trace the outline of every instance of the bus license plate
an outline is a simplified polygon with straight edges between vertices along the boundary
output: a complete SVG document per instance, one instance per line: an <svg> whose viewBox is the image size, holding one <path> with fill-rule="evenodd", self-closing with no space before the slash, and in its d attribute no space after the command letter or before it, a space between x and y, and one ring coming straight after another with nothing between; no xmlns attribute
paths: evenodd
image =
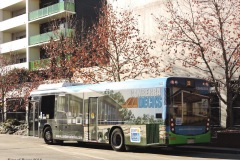
<svg viewBox="0 0 240 160"><path fill-rule="evenodd" d="M187 142L187 144L194 144L195 143L194 139L188 139Z"/></svg>

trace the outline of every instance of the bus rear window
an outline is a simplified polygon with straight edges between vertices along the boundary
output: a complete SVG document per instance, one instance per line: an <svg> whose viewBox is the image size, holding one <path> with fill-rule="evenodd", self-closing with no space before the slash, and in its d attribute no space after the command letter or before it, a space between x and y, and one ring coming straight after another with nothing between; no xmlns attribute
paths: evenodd
<svg viewBox="0 0 240 160"><path fill-rule="evenodd" d="M175 94L172 98L172 104L169 111L170 111L171 118L173 118L177 120L176 123L177 121L176 125L205 125L206 121L209 116L209 101L206 96L199 95L184 91L182 91L177 94Z"/></svg>

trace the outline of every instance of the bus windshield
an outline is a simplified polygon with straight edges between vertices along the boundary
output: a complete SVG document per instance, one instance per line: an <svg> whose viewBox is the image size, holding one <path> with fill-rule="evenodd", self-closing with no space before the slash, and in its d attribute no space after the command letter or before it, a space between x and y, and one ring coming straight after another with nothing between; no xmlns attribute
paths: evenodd
<svg viewBox="0 0 240 160"><path fill-rule="evenodd" d="M172 103L171 103L169 111L171 116L169 117L174 119L175 121L175 125L177 126L181 125L182 126L203 126L207 123L206 122L209 117L209 101L207 96L205 96L188 92L189 91L183 91L183 90L174 94L171 99Z"/></svg>

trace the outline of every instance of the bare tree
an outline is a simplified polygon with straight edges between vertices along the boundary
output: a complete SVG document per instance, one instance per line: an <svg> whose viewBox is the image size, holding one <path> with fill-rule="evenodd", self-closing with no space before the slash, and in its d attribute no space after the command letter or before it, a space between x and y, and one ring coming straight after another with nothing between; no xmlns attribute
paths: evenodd
<svg viewBox="0 0 240 160"><path fill-rule="evenodd" d="M240 91L240 43L239 39L240 35L240 31L239 27L240 21L240 2L237 0L210 0L206 1L194 0L168 0L166 3L166 16L156 16L160 33L165 36L164 46L167 46L168 53L176 55L173 61L181 60L183 66L188 68L193 67L204 73L206 78L207 78L215 84L216 93L220 99L227 107L226 111L227 113L227 127L233 127L233 112L232 105ZM235 85L231 85L233 80L237 82ZM226 92L226 96L221 93Z"/></svg>
<svg viewBox="0 0 240 160"><path fill-rule="evenodd" d="M42 61L42 63L40 63L40 66L45 66L41 69L44 69L48 75L49 79L55 80L64 79L70 81L73 75L73 69L72 71L73 65L71 59L75 51L77 42L76 41L76 29L76 23L74 23L75 18L71 17L67 17L66 19L62 20L55 20L50 24L53 31L53 35L49 35L50 40L48 43L44 44L42 48L45 50L45 55L48 60L47 61ZM65 24L65 28L60 29L59 24L60 22Z"/></svg>
<svg viewBox="0 0 240 160"><path fill-rule="evenodd" d="M41 83L48 78L44 70L31 71L27 69L21 68L14 68L7 73L6 76L8 79L12 79L10 91L9 89L6 94L7 98L22 98L24 103L20 103L22 104L18 106L20 108L14 108L16 109L25 110L28 103L28 97L29 97L32 90L36 89L39 85Z"/></svg>
<svg viewBox="0 0 240 160"><path fill-rule="evenodd" d="M85 41L80 44L81 48L75 58L78 59L82 59L83 56L85 61L83 66L76 68L78 75L83 81L88 82L115 81L122 81L127 79L131 79L138 78L145 76L150 76L152 77L159 76L161 72L159 68L160 64L158 57L150 53L154 48L155 42L144 38L143 35L140 35L140 30L136 27L138 27L137 20L131 12L125 11L118 11L114 10L112 5L103 3L102 7L99 12L99 19L97 23L90 29L86 35Z"/></svg>
<svg viewBox="0 0 240 160"><path fill-rule="evenodd" d="M150 76L152 77L159 76L162 70L160 70L160 63L158 57L150 53L154 48L155 42L148 39L143 38L143 35L140 35L140 31L137 27L137 21L131 12L125 11L117 12L119 11L114 11L113 7L103 2L101 10L96 10L98 16L98 22L87 28L84 26L84 22L79 23L73 18L69 18L65 21L68 27L75 30L74 34L69 35L63 34L58 31L58 23L53 24L53 30L55 30L55 34L51 38L49 43L44 44L43 48L45 49L47 57L50 59L47 69L52 80L53 79L67 79L72 82L73 78L72 77L75 73L76 82L80 79L85 82L94 83L104 81L122 81L122 80L138 78L145 76Z"/></svg>
<svg viewBox="0 0 240 160"><path fill-rule="evenodd" d="M5 115L4 106L6 106L6 102L7 98L23 98L25 103L18 106L20 108L14 108L17 109L21 109L25 110L28 101L28 97L31 91L36 88L39 84L41 82L47 78L46 74L42 70L36 71L30 71L26 69L21 68L23 69L14 68L11 64L15 64L18 56L14 53L10 55L12 56L7 57L6 55L0 55L0 88L1 108L0 108L2 112L2 121L6 120L5 119Z"/></svg>

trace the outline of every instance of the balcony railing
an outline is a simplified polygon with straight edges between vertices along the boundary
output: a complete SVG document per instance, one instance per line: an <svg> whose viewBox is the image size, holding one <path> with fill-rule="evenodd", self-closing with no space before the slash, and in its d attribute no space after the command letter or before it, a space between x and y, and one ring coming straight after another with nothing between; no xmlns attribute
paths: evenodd
<svg viewBox="0 0 240 160"><path fill-rule="evenodd" d="M43 60L38 60L29 62L29 70L35 70L43 68L47 68L45 67L49 66L50 62L50 59L41 59Z"/></svg>
<svg viewBox="0 0 240 160"><path fill-rule="evenodd" d="M65 2L61 2L56 4L55 4L38 10L30 12L29 15L29 21L30 21L44 17L53 14L64 11L68 11L75 12L75 4L73 3Z"/></svg>
<svg viewBox="0 0 240 160"><path fill-rule="evenodd" d="M29 70L45 69L49 67L50 67L51 61L50 59L40 59L42 60L38 60L29 62ZM57 57L56 60L57 66L60 67L61 60L60 57ZM66 59L69 60L70 60L71 56L72 55L67 55Z"/></svg>
<svg viewBox="0 0 240 160"><path fill-rule="evenodd" d="M55 39L53 40L59 39L60 34L61 35L68 36L68 37L75 32L74 31L73 29L59 29L61 30L52 31L54 32L49 32L42 34L34 36L31 36L29 40L29 45L34 45L47 42L50 41L51 38Z"/></svg>

